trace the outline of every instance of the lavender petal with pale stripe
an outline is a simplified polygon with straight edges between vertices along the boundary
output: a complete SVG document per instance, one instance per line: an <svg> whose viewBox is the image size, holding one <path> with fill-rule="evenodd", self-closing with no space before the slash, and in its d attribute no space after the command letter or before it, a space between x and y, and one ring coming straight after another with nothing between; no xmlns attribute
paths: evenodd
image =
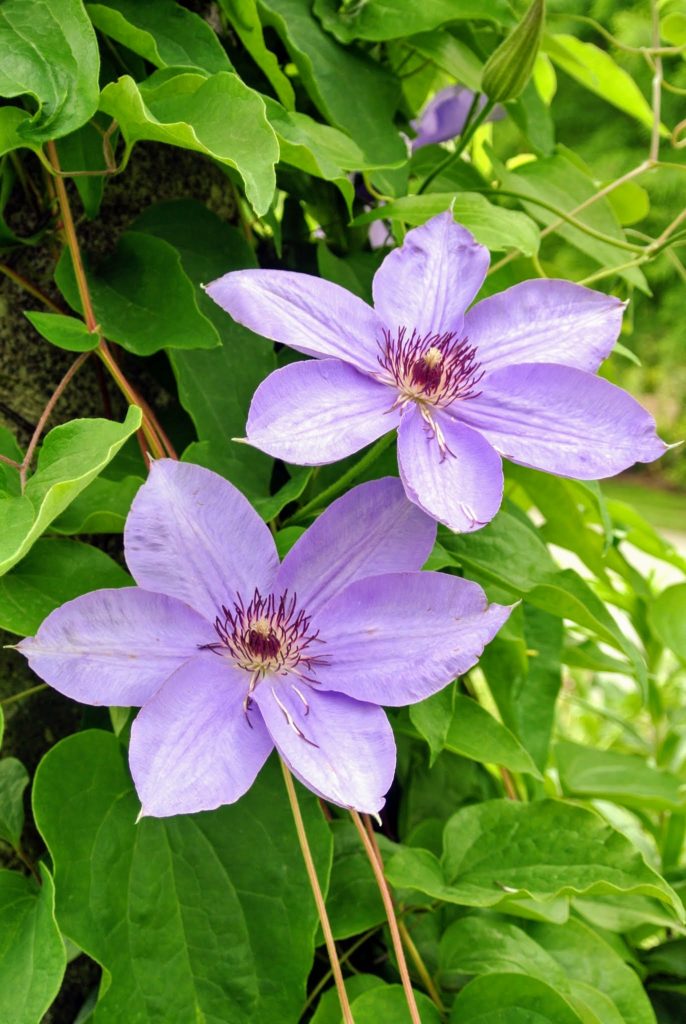
<svg viewBox="0 0 686 1024"><path fill-rule="evenodd" d="M382 705L406 704L434 693L472 665L509 614L510 608L488 604L481 588L456 577L420 571L435 544L436 524L408 499L398 478L377 479L351 490L328 507L279 564L272 535L244 497L225 479L197 465L157 460L133 503L125 529L126 557L137 587L97 591L75 599L48 615L35 636L17 645L38 675L57 690L84 703L143 707L131 727L130 766L145 815L161 817L210 809L237 800L248 789L275 746L294 774L317 794L340 805L375 814L382 807L395 770L395 739Z"/></svg>
<svg viewBox="0 0 686 1024"><path fill-rule="evenodd" d="M479 529L496 514L502 499L502 457L527 466L570 477L599 479L659 457L667 448L657 435L654 421L634 399L594 373L619 336L625 304L618 299L564 280L527 280L470 307L486 276L489 252L447 212L408 232L402 245L385 257L373 281L374 309L336 285L308 275L277 271L246 270L229 273L208 286L208 294L237 321L265 336L314 357L314 361L294 363L270 375L256 390L248 417L247 440L273 456L304 465L326 464L355 453L382 435L397 428L399 470L408 497L432 517L459 533Z"/></svg>

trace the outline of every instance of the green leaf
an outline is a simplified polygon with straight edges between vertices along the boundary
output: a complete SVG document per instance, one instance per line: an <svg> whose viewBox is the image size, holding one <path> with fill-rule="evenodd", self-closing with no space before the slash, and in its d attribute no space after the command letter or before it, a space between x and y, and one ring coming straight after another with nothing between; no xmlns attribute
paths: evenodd
<svg viewBox="0 0 686 1024"><path fill-rule="evenodd" d="M534 978L516 974L505 973L484 975L473 980L459 994L453 1005L450 1020L451 1024L504 1024L559 1024L583 1024L583 1020L555 990L543 982Z"/></svg>
<svg viewBox="0 0 686 1024"><path fill-rule="evenodd" d="M452 209L455 220L471 231L479 242L493 251L516 248L524 255L531 256L539 251L540 233L534 222L527 215L497 206L478 193L430 193L400 198L361 215L353 221L354 225L366 224L378 219L398 219L413 226L422 224L435 215Z"/></svg>
<svg viewBox="0 0 686 1024"><path fill-rule="evenodd" d="M232 70L232 66L214 31L204 19L172 0L146 0L145 4L132 0L106 0L106 3L88 3L86 8L93 23L99 30L159 68L173 66L198 68L210 73Z"/></svg>
<svg viewBox="0 0 686 1024"><path fill-rule="evenodd" d="M180 200L149 207L135 223L136 229L165 240L178 252L183 268L195 287L198 304L204 315L211 321L221 340L221 347L208 351L170 351L169 356L178 385L180 401L192 419L199 441L211 443L200 452L196 447L187 457L220 472L251 496L268 497L273 460L251 448L234 442L232 438L244 436L249 405L257 385L277 366L272 344L235 322L205 294L201 286L229 271L256 265L254 256L240 232L221 221L201 204L193 200Z"/></svg>
<svg viewBox="0 0 686 1024"><path fill-rule="evenodd" d="M657 810L682 810L686 804L686 792L682 792L683 785L677 776L646 764L644 757L630 755L608 750L597 750L571 742L565 741L557 744L555 750L562 788L567 794L612 800L625 806L639 809L650 808Z"/></svg>
<svg viewBox="0 0 686 1024"><path fill-rule="evenodd" d="M543 200L568 214L598 192L598 184L570 156L562 147L556 154L524 164L511 172L497 162L497 173L503 187L529 197ZM630 255L625 249L614 247L611 243L594 238L578 228L563 221L556 231L562 238L603 268L618 266L626 262ZM575 219L603 234L625 241L624 233L608 200L604 198L594 202L586 209L574 215ZM522 204L529 215L546 226L558 221L557 214L523 198ZM651 293L641 268L635 267L618 272L618 276L647 294Z"/></svg>
<svg viewBox="0 0 686 1024"><path fill-rule="evenodd" d="M393 124L393 117L399 98L399 82L383 68L360 51L342 47L324 31L312 14L310 0L260 0L259 7L263 23L277 30L298 70L304 85L318 109L331 124L347 133L365 153L365 158L376 166L398 166L407 160L406 147Z"/></svg>
<svg viewBox="0 0 686 1024"><path fill-rule="evenodd" d="M131 405L123 424L103 419L80 419L58 426L48 433L40 449L36 471L28 481L24 496L8 498L0 501L0 574L4 573L24 557L34 543L50 524L98 474L114 456L124 443L140 426L142 418L141 410Z"/></svg>
<svg viewBox="0 0 686 1024"><path fill-rule="evenodd" d="M521 629L515 637L500 634L484 651L480 664L504 722L520 740L541 771L545 769L548 758L548 750L554 722L556 701L562 682L561 664L563 627L561 619L524 603L520 613L515 612L509 621L512 633L521 623ZM626 674L627 664L622 662L622 671Z"/></svg>
<svg viewBox="0 0 686 1024"><path fill-rule="evenodd" d="M606 604L593 592L588 584L573 569L557 570L548 551L535 530L505 509L501 509L497 516L484 528L473 534L457 535L443 528L439 528L439 539L444 549L455 558L457 563L506 589L515 597L523 597L533 606L556 617L572 620L625 654L642 686L646 685L647 672L643 656L607 610Z"/></svg>
<svg viewBox="0 0 686 1024"><path fill-rule="evenodd" d="M650 1005L637 975L606 942L580 921L573 919L561 926L542 923L525 923L517 927L497 916L470 915L455 922L445 932L440 944L440 980L443 987L452 988L458 983L461 975L510 974L524 974L550 985L573 1010L588 1011L581 1016L587 1024L595 1020L601 1024L656 1024ZM606 1014L597 1014L604 1002Z"/></svg>
<svg viewBox="0 0 686 1024"><path fill-rule="evenodd" d="M325 991L321 997L310 1024L341 1024L341 1010L337 990L333 987ZM355 974L345 979L345 987L351 1002L359 995L368 990L386 984L377 975L369 974Z"/></svg>
<svg viewBox="0 0 686 1024"><path fill-rule="evenodd" d="M142 477L129 475L116 479L111 479L103 475L96 478L69 506L51 525L51 532L68 535L81 534L121 533L133 499L143 481Z"/></svg>
<svg viewBox="0 0 686 1024"><path fill-rule="evenodd" d="M275 188L274 166L279 156L278 142L266 117L263 99L234 73L220 72L207 78L199 74L181 73L173 75L158 72L139 86L128 74L106 86L101 95L100 108L118 121L127 144L127 155L138 140L157 141L200 152L238 171L244 183L247 198L259 216L266 213L271 205Z"/></svg>
<svg viewBox="0 0 686 1024"><path fill-rule="evenodd" d="M653 114L650 106L632 77L618 65L609 53L595 45L565 34L555 34L546 37L544 43L545 50L554 63L587 89L630 116L646 127L652 128ZM662 126L661 133L666 136L670 133Z"/></svg>
<svg viewBox="0 0 686 1024"><path fill-rule="evenodd" d="M650 211L650 198L647 190L633 181L627 181L613 189L608 196L609 201L619 221L623 226L635 224L647 217ZM636 361L636 356L629 350L624 350L629 352L629 358Z"/></svg>
<svg viewBox="0 0 686 1024"><path fill-rule="evenodd" d="M163 348L213 348L219 343L218 333L199 310L193 287L183 270L179 256L171 246L162 240L136 231L130 231L121 236L115 251L87 274L94 311L102 333L128 350L143 356L151 355ZM70 256L66 248L57 265L55 279L63 295L72 308L82 312L82 306Z"/></svg>
<svg viewBox="0 0 686 1024"><path fill-rule="evenodd" d="M258 12L256 0L219 0L220 5L247 51L267 78L281 103L289 110L295 109L295 95L290 81L281 69L277 57L266 45Z"/></svg>
<svg viewBox="0 0 686 1024"><path fill-rule="evenodd" d="M433 30L447 22L459 20L484 19L507 25L513 22L511 10L506 0L491 0L485 5L478 0L434 0L429 4L418 4L412 0L373 0L367 3L339 4L337 0L315 0L313 8L325 29L343 43L348 43L355 39L384 41Z"/></svg>
<svg viewBox="0 0 686 1024"><path fill-rule="evenodd" d="M474 700L461 694L453 693L449 688L409 708L410 720L428 741L432 754L432 763L439 752L444 749L481 763L501 765L511 771L531 774L540 779L540 773L526 750L512 733Z"/></svg>
<svg viewBox="0 0 686 1024"><path fill-rule="evenodd" d="M40 887L31 879L12 871L0 870L0 1019L10 1024L35 1024L42 1019L59 990L66 966L65 948L54 916L54 885L46 866L40 865L42 883Z"/></svg>
<svg viewBox="0 0 686 1024"><path fill-rule="evenodd" d="M341 191L351 213L354 194L353 185L345 172L352 170L362 170L371 167L364 154L348 135L330 126L320 124L305 114L288 111L272 100L265 96L267 115L279 141L281 161L322 179L333 181Z"/></svg>
<svg viewBox="0 0 686 1024"><path fill-rule="evenodd" d="M441 862L427 851L404 848L387 864L387 877L396 887L417 889L435 899L466 906L491 907L502 901L505 896L523 896L544 902L561 895L636 893L654 897L669 906L680 921L684 918L684 910L678 897L665 880L649 867L629 841L592 811L563 801L545 800L525 804L502 800L494 800L463 808L451 817L445 826L443 858Z"/></svg>
<svg viewBox="0 0 686 1024"><path fill-rule="evenodd" d="M15 850L20 848L21 836L24 825L24 815L23 794L29 782L29 775L23 764L15 758L9 757L0 760L0 839L10 844Z"/></svg>
<svg viewBox="0 0 686 1024"><path fill-rule="evenodd" d="M0 628L22 636L33 635L48 614L63 603L94 589L130 586L133 582L127 572L108 555L93 546L76 541L51 538L39 539L26 556L9 572L0 578Z"/></svg>
<svg viewBox="0 0 686 1024"><path fill-rule="evenodd" d="M481 79L482 63L469 47L447 29L438 31L426 32L413 36L407 40L408 45L472 91L479 91Z"/></svg>
<svg viewBox="0 0 686 1024"><path fill-rule="evenodd" d="M55 864L58 919L64 934L103 966L106 980L92 1023L129 1020L147 1024L183 1024L204 1020L225 1024L296 1019L304 1003L305 985L312 963L317 918L278 764L273 758L240 803L207 813L135 822L140 805L132 789L123 750L114 734L91 730L72 735L51 749L38 767L34 784L34 816ZM325 884L330 856L330 836L315 796L303 790L299 795L308 837Z"/></svg>
<svg viewBox="0 0 686 1024"><path fill-rule="evenodd" d="M430 765L433 765L436 759L446 745L447 736L453 720L454 711L457 694L455 685L450 685L427 698L409 707L409 718L413 725L428 744L430 749Z"/></svg>
<svg viewBox="0 0 686 1024"><path fill-rule="evenodd" d="M370 988L354 999L350 1007L356 1024L377 1024L381 1021L396 1024L412 1024L404 991L401 985L389 985ZM420 992L415 991L414 993L422 1024L441 1024L441 1017L435 1006L427 996Z"/></svg>
<svg viewBox="0 0 686 1024"><path fill-rule="evenodd" d="M98 102L99 55L95 34L80 0L4 0L0 8L0 52L6 55L0 70L0 97L30 96L38 109L31 117L19 111L14 116L14 129L25 145L36 148L46 141L60 137L78 128L94 115ZM12 119L5 114L2 119L7 129Z"/></svg>
<svg viewBox="0 0 686 1024"><path fill-rule="evenodd" d="M651 604L648 611L649 622L652 630L662 643L681 658L686 660L686 583L679 583L664 590Z"/></svg>
<svg viewBox="0 0 686 1024"><path fill-rule="evenodd" d="M97 347L99 339L96 333L91 333L84 322L76 318L60 314L32 312L23 313L42 337L59 347L70 351L79 352L89 351Z"/></svg>
<svg viewBox="0 0 686 1024"><path fill-rule="evenodd" d="M528 773L540 779L541 775L529 754L512 732L499 722L474 700L459 694L455 697L454 715L446 736L445 749L480 762L500 765L514 772Z"/></svg>

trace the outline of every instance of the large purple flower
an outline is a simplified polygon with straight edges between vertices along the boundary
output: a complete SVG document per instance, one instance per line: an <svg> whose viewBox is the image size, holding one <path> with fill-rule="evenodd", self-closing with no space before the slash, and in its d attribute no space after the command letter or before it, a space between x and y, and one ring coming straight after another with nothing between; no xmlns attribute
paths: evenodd
<svg viewBox="0 0 686 1024"><path fill-rule="evenodd" d="M462 86L454 85L445 87L435 94L426 105L418 118L410 122L417 134L412 144L413 151L432 143L439 143L454 138L462 133L475 95L472 91ZM493 121L502 119L505 115L503 108L497 105L484 120ZM486 95L481 95L477 109L481 112L487 101Z"/></svg>
<svg viewBox="0 0 686 1024"><path fill-rule="evenodd" d="M271 374L255 391L247 426L247 441L274 456L298 464L321 464L343 459L397 426L399 470L409 499L455 531L471 531L490 521L501 504L503 485L501 456L530 467L584 480L612 476L636 462L650 462L665 452L651 416L628 394L594 374L602 360L610 353L620 329L624 305L618 299L563 280L528 280L486 299L465 312L482 285L489 262L489 254L447 211L408 233L403 244L384 259L373 281L374 309L336 284L305 274L266 270L246 270L229 273L206 288L211 297L241 324L317 359L296 362Z"/></svg>
<svg viewBox="0 0 686 1024"><path fill-rule="evenodd" d="M138 587L91 592L50 613L35 636L18 644L35 672L63 694L85 703L143 707L131 730L130 765L145 815L163 816L209 809L235 801L248 789L275 745L296 776L325 799L366 812L378 812L393 778L396 754L392 730L380 705L401 705L421 700L469 669L508 616L510 608L489 604L479 585L449 575L420 571L435 541L435 524L405 499L399 480L390 477L360 486L333 503L298 541L280 566L271 532L239 491L218 475L195 465L159 460L135 499L124 530L126 559Z"/></svg>

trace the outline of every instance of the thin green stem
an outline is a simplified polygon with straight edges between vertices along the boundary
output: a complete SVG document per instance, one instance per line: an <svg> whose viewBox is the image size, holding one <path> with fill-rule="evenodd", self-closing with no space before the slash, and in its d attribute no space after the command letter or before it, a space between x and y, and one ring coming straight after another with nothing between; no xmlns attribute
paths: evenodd
<svg viewBox="0 0 686 1024"><path fill-rule="evenodd" d="M16 694L10 696L0 701L0 705L5 706L17 702L38 692L48 689L48 685L43 683L27 689Z"/></svg>
<svg viewBox="0 0 686 1024"><path fill-rule="evenodd" d="M415 194L422 194L434 180L459 158L471 140L474 134L490 113L494 105L490 98L481 110L475 114L481 94L476 92L469 111L466 124L455 150L446 157L442 162L438 164L422 183Z"/></svg>
<svg viewBox="0 0 686 1024"><path fill-rule="evenodd" d="M351 810L350 814L361 839L377 883L385 909L394 950L412 1024L422 1024L417 1006L406 960L392 897L384 874L382 857L367 815L367 829L356 810Z"/></svg>
<svg viewBox="0 0 686 1024"><path fill-rule="evenodd" d="M355 942L339 957L339 961L342 966L347 963L357 950L375 934L379 929L379 925L370 929L357 938ZM318 982L309 994L302 1011L301 1018L305 1014L314 1003L319 995L327 985L333 976L333 971L330 969Z"/></svg>
<svg viewBox="0 0 686 1024"><path fill-rule="evenodd" d="M43 303L51 312L62 314L64 311L30 281L25 278L4 262L0 262L0 271L21 288Z"/></svg>
<svg viewBox="0 0 686 1024"><path fill-rule="evenodd" d="M364 472L368 469L393 442L395 438L395 430L380 438L359 461L328 487L323 490L288 519L284 525L296 525L311 516L316 514L328 505L330 501L344 492Z"/></svg>
<svg viewBox="0 0 686 1024"><path fill-rule="evenodd" d="M327 949L343 1015L344 1024L354 1024L346 989L329 919L306 832L292 776L285 763L281 760L281 766L298 838L318 913Z"/></svg>
<svg viewBox="0 0 686 1024"><path fill-rule="evenodd" d="M418 973L430 997L442 1015L446 1014L446 1009L441 999L440 995L430 974L418 950L404 921L398 918L398 927L401 938L411 957Z"/></svg>

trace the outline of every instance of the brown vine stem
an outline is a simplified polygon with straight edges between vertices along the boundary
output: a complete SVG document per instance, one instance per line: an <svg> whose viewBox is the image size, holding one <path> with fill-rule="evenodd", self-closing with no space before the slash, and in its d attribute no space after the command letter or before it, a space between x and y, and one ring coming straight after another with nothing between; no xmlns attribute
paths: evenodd
<svg viewBox="0 0 686 1024"><path fill-rule="evenodd" d="M365 814L366 828L357 810L350 810L351 817L360 836L375 877L385 909L399 971L411 1019L412 1024L422 1024L417 1006L404 952L402 940L389 887L384 874L382 857L369 818Z"/></svg>
<svg viewBox="0 0 686 1024"><path fill-rule="evenodd" d="M123 374L105 340L101 335L93 307L75 227L69 199L64 179L60 175L61 170L55 143L51 141L46 144L48 158L55 173L54 186L59 206L62 230L70 253L87 329L99 337L97 352L120 389L129 402L139 406L143 412L143 433L151 454L155 457L177 457L172 445L147 402L139 394Z"/></svg>
<svg viewBox="0 0 686 1024"><path fill-rule="evenodd" d="M19 469L21 490L23 494L25 489L27 473L30 467L36 447L46 424L56 404L71 380L90 355L90 351L80 354L64 375L44 408L30 440L26 453Z"/></svg>
<svg viewBox="0 0 686 1024"><path fill-rule="evenodd" d="M344 983L342 971L327 912L324 898L318 878L304 824L292 776L285 763L280 761L289 801L305 865L318 913L339 998L344 1024L355 1024Z"/></svg>

